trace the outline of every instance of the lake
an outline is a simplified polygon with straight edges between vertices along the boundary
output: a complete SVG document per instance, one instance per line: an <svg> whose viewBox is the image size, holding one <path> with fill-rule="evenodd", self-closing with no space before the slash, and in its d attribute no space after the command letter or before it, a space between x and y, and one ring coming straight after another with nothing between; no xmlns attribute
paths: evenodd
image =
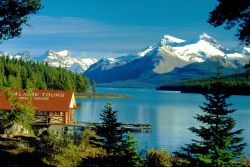
<svg viewBox="0 0 250 167"><path fill-rule="evenodd" d="M97 92L102 93L126 94L131 96L131 99L77 99L78 108L75 113L75 118L77 121L100 122L100 114L104 106L107 102L111 102L114 110L118 110L118 121L125 123L152 123L152 133L132 133L137 138L140 149L147 149L151 148L158 149L162 148L170 152L177 151L186 144L190 143L192 139L197 138L187 128L194 126L196 127L200 125L193 117L198 113L202 113L199 107L204 101L204 97L199 94L184 94L177 92L158 91L149 89L119 88L97 88ZM246 155L250 155L250 96L230 96L232 97L227 101L233 104L232 108L238 110L232 115L236 122L236 129L245 129L242 135L245 137L244 141L249 144L244 151Z"/></svg>

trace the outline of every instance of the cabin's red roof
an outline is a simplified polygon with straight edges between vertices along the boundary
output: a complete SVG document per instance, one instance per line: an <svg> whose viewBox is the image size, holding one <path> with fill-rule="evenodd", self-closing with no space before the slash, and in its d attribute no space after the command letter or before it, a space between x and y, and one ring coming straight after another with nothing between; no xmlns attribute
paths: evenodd
<svg viewBox="0 0 250 167"><path fill-rule="evenodd" d="M32 102L32 103L36 111L58 111L65 112L69 111L70 108L76 108L75 100L74 97L74 93L71 91L48 90L34 90L30 93L26 93L25 90L11 90L15 97L19 99L22 102L24 102L31 98ZM8 100L5 92L0 92L0 110L10 110L11 108L10 104Z"/></svg>

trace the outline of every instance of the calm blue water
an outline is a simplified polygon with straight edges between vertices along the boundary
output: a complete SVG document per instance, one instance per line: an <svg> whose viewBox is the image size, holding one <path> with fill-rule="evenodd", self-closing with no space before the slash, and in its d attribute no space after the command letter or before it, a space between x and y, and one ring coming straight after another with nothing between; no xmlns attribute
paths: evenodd
<svg viewBox="0 0 250 167"><path fill-rule="evenodd" d="M146 149L153 148L158 149L162 148L171 152L179 150L181 146L190 143L190 140L196 137L187 128L194 126L196 127L200 124L193 118L197 113L202 113L198 106L203 104L204 99L202 95L198 94L183 94L176 92L172 92L158 91L146 89L116 88L97 88L97 91L101 93L107 93L126 94L133 97L130 99L77 99L78 107L77 111L75 113L75 120L80 121L99 122L100 114L103 107L107 102L112 102L114 110L118 110L118 121L125 123L152 123L152 133L134 133L139 143L139 148ZM238 110L233 115L237 124L235 129L245 129L243 133L245 140L249 145L245 150L245 155L250 155L250 96L232 96L229 100L229 102L233 103L233 108Z"/></svg>

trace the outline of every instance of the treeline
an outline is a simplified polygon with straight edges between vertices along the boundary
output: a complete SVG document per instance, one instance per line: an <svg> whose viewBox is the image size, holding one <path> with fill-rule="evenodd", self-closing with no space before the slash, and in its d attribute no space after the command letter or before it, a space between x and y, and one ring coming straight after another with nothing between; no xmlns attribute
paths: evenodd
<svg viewBox="0 0 250 167"><path fill-rule="evenodd" d="M222 86L220 91L221 93L225 93L239 95L250 95L250 80L247 74L245 73L241 73L243 74L238 74L217 78L219 77L214 77L201 80L187 81L180 82L176 83L165 84L160 86L156 88L157 90L178 91L180 91L184 93L210 93L211 91L211 85L213 85L219 81Z"/></svg>
<svg viewBox="0 0 250 167"><path fill-rule="evenodd" d="M4 57L0 57L0 90L4 87L18 88L29 89L43 89L66 90L72 90L78 92L87 92L89 89L89 83L88 79L80 74L76 74L67 70L67 69L59 67L58 68L49 66L47 63L42 63L31 61L24 61L20 59L12 59L7 56L6 57L2 56Z"/></svg>

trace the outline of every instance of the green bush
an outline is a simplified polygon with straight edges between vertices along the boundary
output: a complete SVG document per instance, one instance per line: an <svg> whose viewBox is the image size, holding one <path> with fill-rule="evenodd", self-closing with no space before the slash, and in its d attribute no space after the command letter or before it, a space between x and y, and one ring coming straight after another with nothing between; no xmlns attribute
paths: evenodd
<svg viewBox="0 0 250 167"><path fill-rule="evenodd" d="M89 138L95 136L94 132L88 129L84 133L81 139L76 140L70 136L55 133L52 131L47 132L49 133L44 133L39 137L38 142L34 145L36 154L39 159L40 159L46 164L50 166L72 167L77 166L92 166L101 165L102 160L106 157L106 151L100 148L94 147L89 143Z"/></svg>
<svg viewBox="0 0 250 167"><path fill-rule="evenodd" d="M190 161L188 159L177 157L173 157L173 166L176 167L191 167L192 166L193 167L195 165L192 165Z"/></svg>
<svg viewBox="0 0 250 167"><path fill-rule="evenodd" d="M1 120L0 123L0 133L4 131L3 130L11 126L15 123L16 123L23 126L30 134L31 135L33 135L33 130L32 125L33 127L33 121L35 117L35 111L32 106L31 101L28 100L24 105L19 99L14 96L10 89L5 89L4 91L6 94L8 98L10 104L12 108L11 111L0 111Z"/></svg>
<svg viewBox="0 0 250 167"><path fill-rule="evenodd" d="M248 157L245 162L245 166L248 167L250 167L250 157Z"/></svg>
<svg viewBox="0 0 250 167"><path fill-rule="evenodd" d="M81 158L82 147L74 144L74 141L68 136L51 132L41 136L35 146L36 155L42 160L45 164L53 166L62 166L66 167L77 166L80 161L82 157Z"/></svg>
<svg viewBox="0 0 250 167"><path fill-rule="evenodd" d="M172 161L172 155L169 153L163 150L148 150L147 152L147 156L144 163L145 163L145 166L150 167L171 167L173 166Z"/></svg>

